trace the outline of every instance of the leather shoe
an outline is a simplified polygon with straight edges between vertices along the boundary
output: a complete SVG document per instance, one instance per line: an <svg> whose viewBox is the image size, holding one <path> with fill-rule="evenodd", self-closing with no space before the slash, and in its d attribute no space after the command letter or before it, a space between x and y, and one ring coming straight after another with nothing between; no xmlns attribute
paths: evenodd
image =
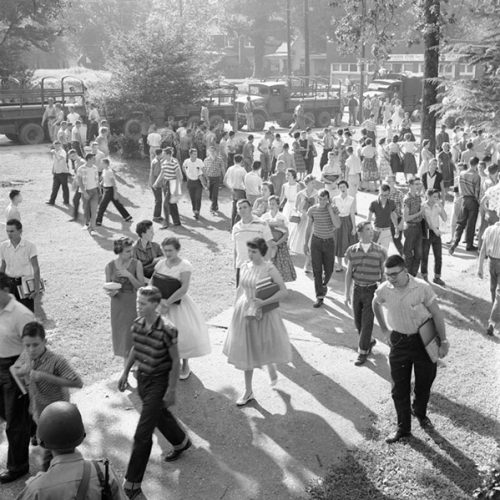
<svg viewBox="0 0 500 500"><path fill-rule="evenodd" d="M359 366L363 365L366 361L368 357L368 354L359 354L357 360L354 362L355 366Z"/></svg>
<svg viewBox="0 0 500 500"><path fill-rule="evenodd" d="M190 448L192 444L189 438L186 444L183 448L179 449L175 449L173 450L165 456L165 461L174 461L178 459L181 454L189 448Z"/></svg>
<svg viewBox="0 0 500 500"><path fill-rule="evenodd" d="M313 305L314 308L318 308L322 306L323 304L323 299L320 298L319 297Z"/></svg>
<svg viewBox="0 0 500 500"><path fill-rule="evenodd" d="M239 398L236 402L236 405L239 406L244 406L249 402L254 399L254 397L253 392L246 397L243 396Z"/></svg>
<svg viewBox="0 0 500 500"><path fill-rule="evenodd" d="M14 471L8 470L4 470L0 475L0 483L4 484L12 482L25 475L29 472L29 469L24 469L26 470Z"/></svg>
<svg viewBox="0 0 500 500"><path fill-rule="evenodd" d="M395 443L401 440L401 439L413 437L410 431L406 431L398 430L395 433L387 437L385 440L386 443L391 444Z"/></svg>
<svg viewBox="0 0 500 500"><path fill-rule="evenodd" d="M478 251L478 247L476 246L472 246L470 247L466 247L466 251L470 252L473 251L473 252Z"/></svg>
<svg viewBox="0 0 500 500"><path fill-rule="evenodd" d="M494 336L494 327L493 325L489 325L486 331L486 335L490 336Z"/></svg>

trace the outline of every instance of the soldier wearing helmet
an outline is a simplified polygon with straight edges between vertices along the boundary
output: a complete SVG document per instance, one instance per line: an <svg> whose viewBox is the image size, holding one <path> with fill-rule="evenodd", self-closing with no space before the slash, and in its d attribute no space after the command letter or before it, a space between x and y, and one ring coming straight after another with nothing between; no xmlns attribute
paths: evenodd
<svg viewBox="0 0 500 500"><path fill-rule="evenodd" d="M60 401L48 405L41 413L38 425L38 436L41 446L51 451L54 457L47 472L41 472L27 481L25 489L18 495L18 500L65 500L71 498L77 498L83 500L127 500L125 494L113 471L109 469L109 478L107 482L105 478L106 474L105 466L99 461L86 461L76 449L82 442L86 436L81 415L77 407L71 403Z"/></svg>

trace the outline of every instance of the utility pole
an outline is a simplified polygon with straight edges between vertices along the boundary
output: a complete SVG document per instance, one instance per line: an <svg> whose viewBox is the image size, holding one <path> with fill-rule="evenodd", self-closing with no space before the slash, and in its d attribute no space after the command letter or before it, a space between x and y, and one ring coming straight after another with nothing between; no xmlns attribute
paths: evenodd
<svg viewBox="0 0 500 500"><path fill-rule="evenodd" d="M179 6L179 14L180 18L183 18L183 0L178 0Z"/></svg>
<svg viewBox="0 0 500 500"><path fill-rule="evenodd" d="M360 76L359 99L359 104L360 122L364 121L363 120L363 98L364 90L365 68L365 58L366 54L365 37L363 30L365 20L366 16L366 0L362 0L361 35L361 45L360 68Z"/></svg>
<svg viewBox="0 0 500 500"><path fill-rule="evenodd" d="M308 85L309 78L310 74L310 59L309 36L309 0L304 0L304 47L305 51L304 58L305 56L304 70L306 78L306 85Z"/></svg>
<svg viewBox="0 0 500 500"><path fill-rule="evenodd" d="M287 0L286 9L287 33L287 74L288 86L291 87L292 64L291 31L291 6L290 4L291 0Z"/></svg>

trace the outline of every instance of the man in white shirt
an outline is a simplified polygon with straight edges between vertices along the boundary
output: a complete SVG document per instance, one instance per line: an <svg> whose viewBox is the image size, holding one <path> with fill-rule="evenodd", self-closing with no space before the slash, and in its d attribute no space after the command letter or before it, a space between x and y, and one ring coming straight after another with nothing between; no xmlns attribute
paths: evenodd
<svg viewBox="0 0 500 500"><path fill-rule="evenodd" d="M147 137L147 143L149 147L150 157L151 162L154 159L156 150L161 148L161 144L162 140L161 135L157 131L157 127L153 124L150 128L150 132Z"/></svg>
<svg viewBox="0 0 500 500"><path fill-rule="evenodd" d="M95 157L92 153L88 153L85 157L86 163L78 169L76 177L83 201L83 205L86 224L83 229L88 229L89 233L93 236L95 235L96 220L99 200L99 183L98 170L94 163Z"/></svg>
<svg viewBox="0 0 500 500"><path fill-rule="evenodd" d="M26 240L22 239L22 223L15 219L10 219L6 225L6 232L9 239L0 243L0 272L5 272L8 278L10 291L16 298L20 302L26 307L34 312L34 298L39 294L40 288L40 272L36 246L32 243ZM18 286L22 285L23 278L33 278L33 291L23 298L19 293Z"/></svg>
<svg viewBox="0 0 500 500"><path fill-rule="evenodd" d="M348 185L348 194L354 198L354 208L355 214L357 211L357 195L360 183L360 177L362 169L361 161L358 155L354 153L353 146L348 146L346 150L348 157L345 162L346 166L346 174Z"/></svg>
<svg viewBox="0 0 500 500"><path fill-rule="evenodd" d="M100 116L95 104L91 102L90 109L88 115L88 120L87 133L86 138L88 144L95 139L99 133L99 126Z"/></svg>
<svg viewBox="0 0 500 500"><path fill-rule="evenodd" d="M71 123L74 127L76 125L77 121L81 121L81 118L79 114L74 111L74 107L70 105L68 108L67 121Z"/></svg>
<svg viewBox="0 0 500 500"><path fill-rule="evenodd" d="M15 362L23 350L23 344L21 338L22 330L27 323L35 319L33 313L15 299L9 292L11 288L10 279L4 272L0 272L0 389L2 396L2 404L0 408L0 418L6 421L6 432L8 444L7 463L6 469L0 473L0 484L9 483L28 473L29 469L29 447L31 420L29 413L29 398L27 394L23 395L11 375L10 368Z"/></svg>
<svg viewBox="0 0 500 500"><path fill-rule="evenodd" d="M69 192L68 183L69 171L67 163L67 155L60 141L55 141L51 150L53 162L52 168L53 180L51 196L46 203L48 205L54 206L57 195L60 187L62 187L63 199L63 205L69 205Z"/></svg>
<svg viewBox="0 0 500 500"><path fill-rule="evenodd" d="M234 157L235 164L228 168L224 177L224 184L231 190L233 203L232 204L231 227L233 227L236 221L237 215L237 203L238 201L246 198L245 185L245 178L247 173L242 164L243 159L241 154L236 154Z"/></svg>
<svg viewBox="0 0 500 500"><path fill-rule="evenodd" d="M234 224L232 231L232 239L234 243L234 258L236 273L236 286L239 286L240 268L243 263L248 260L247 242L256 237L260 237L265 239L269 247L275 246L270 228L267 223L252 215L252 206L247 199L237 201L237 210L241 220Z"/></svg>
<svg viewBox="0 0 500 500"><path fill-rule="evenodd" d="M77 120L74 125L71 132L71 148L76 150L77 154L82 157L83 157L84 144L81 127L81 121Z"/></svg>
<svg viewBox="0 0 500 500"><path fill-rule="evenodd" d="M191 148L189 152L191 156L183 162L182 168L186 175L187 181L187 187L191 201L194 217L197 221L200 215L201 207L202 193L205 186L205 182L203 174L204 164L202 160L198 158L197 148Z"/></svg>
<svg viewBox="0 0 500 500"><path fill-rule="evenodd" d="M96 142L92 142L91 147L91 152L94 156L94 163L98 170L99 178L100 180L101 178L102 172L105 167L103 161L106 157L106 156L103 152L99 150L99 144Z"/></svg>
<svg viewBox="0 0 500 500"><path fill-rule="evenodd" d="M255 161L252 166L252 170L246 174L244 179L246 195L247 200L253 205L255 201L261 194L262 185L263 181L259 173L260 167L260 162Z"/></svg>
<svg viewBox="0 0 500 500"><path fill-rule="evenodd" d="M261 176L263 180L267 180L270 173L271 167L271 148L273 136L271 132L267 131L264 136L260 141L258 145L258 151L260 152L261 172Z"/></svg>
<svg viewBox="0 0 500 500"><path fill-rule="evenodd" d="M281 136L278 132L277 134L275 134L273 142L272 140L271 152L272 158L271 169L271 173L274 173L276 170L276 165L279 155L283 154L284 144L285 144L281 138Z"/></svg>
<svg viewBox="0 0 500 500"><path fill-rule="evenodd" d="M20 190L14 189L9 192L9 196L10 202L6 209L5 215L6 213L5 221L12 219L16 219L21 221L21 214L19 210L19 205L22 201L22 196Z"/></svg>

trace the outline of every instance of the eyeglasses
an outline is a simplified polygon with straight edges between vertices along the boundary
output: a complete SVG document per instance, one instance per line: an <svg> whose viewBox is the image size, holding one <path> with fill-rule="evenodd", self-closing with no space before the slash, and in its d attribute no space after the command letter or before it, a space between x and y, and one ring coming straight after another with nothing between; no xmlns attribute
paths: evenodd
<svg viewBox="0 0 500 500"><path fill-rule="evenodd" d="M395 272L389 273L386 272L385 274L387 278L392 279L396 278L400 273L404 271L404 269L402 269L400 270Z"/></svg>

